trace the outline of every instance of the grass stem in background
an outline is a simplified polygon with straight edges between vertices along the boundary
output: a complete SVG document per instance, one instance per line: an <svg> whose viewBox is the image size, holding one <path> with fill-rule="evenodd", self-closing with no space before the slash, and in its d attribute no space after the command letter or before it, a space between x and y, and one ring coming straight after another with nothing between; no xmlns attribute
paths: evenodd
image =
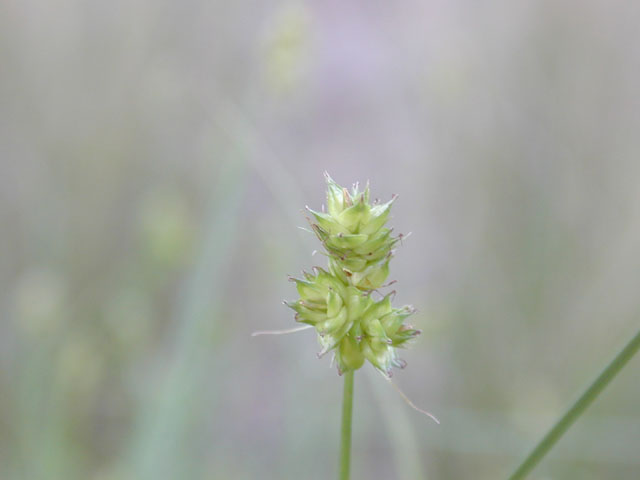
<svg viewBox="0 0 640 480"><path fill-rule="evenodd" d="M381 382L378 373L370 368L363 371L369 380L380 415L384 421L388 433L390 445L392 449L396 471L396 480L426 480L427 476L422 466L422 460L420 451L421 447L416 435L414 424L409 417L409 411L402 402L398 402L396 397L385 382Z"/></svg>
<svg viewBox="0 0 640 480"><path fill-rule="evenodd" d="M628 362L640 348L640 330L628 343L598 376L578 399L556 423L542 439L509 478L509 480L517 480L524 479L569 428Z"/></svg>
<svg viewBox="0 0 640 480"><path fill-rule="evenodd" d="M349 480L350 474L350 461L351 447L352 425L353 396L354 382L354 371L349 371L344 374L344 387L342 413L341 438L340 449L340 471L339 480Z"/></svg>

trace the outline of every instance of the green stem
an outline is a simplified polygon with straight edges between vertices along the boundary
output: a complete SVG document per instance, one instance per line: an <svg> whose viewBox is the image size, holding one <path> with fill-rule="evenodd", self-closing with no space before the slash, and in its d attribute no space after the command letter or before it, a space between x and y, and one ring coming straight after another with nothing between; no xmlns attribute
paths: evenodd
<svg viewBox="0 0 640 480"><path fill-rule="evenodd" d="M640 348L640 330L630 341L606 367L578 399L556 423L542 439L523 462L508 479L510 480L522 480L537 464L576 420L597 397Z"/></svg>
<svg viewBox="0 0 640 480"><path fill-rule="evenodd" d="M354 372L351 371L344 374L344 387L342 413L341 435L340 454L340 471L339 480L349 480L350 474L351 433L352 431L352 411L353 399L354 377Z"/></svg>

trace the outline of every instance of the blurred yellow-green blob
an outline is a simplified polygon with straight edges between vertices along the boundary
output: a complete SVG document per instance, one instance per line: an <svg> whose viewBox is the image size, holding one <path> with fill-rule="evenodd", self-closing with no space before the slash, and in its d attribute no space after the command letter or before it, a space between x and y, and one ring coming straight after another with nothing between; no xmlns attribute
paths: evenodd
<svg viewBox="0 0 640 480"><path fill-rule="evenodd" d="M267 30L264 49L264 66L267 83L275 93L285 93L295 89L304 76L308 66L310 34L310 20L307 8L301 3L297 2L283 5L276 13L269 23Z"/></svg>

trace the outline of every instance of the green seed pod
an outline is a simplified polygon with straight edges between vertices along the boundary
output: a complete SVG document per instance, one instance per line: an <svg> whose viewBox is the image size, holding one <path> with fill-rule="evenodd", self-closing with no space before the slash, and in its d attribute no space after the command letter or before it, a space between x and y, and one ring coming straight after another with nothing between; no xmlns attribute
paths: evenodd
<svg viewBox="0 0 640 480"><path fill-rule="evenodd" d="M343 306L344 303L341 296L332 289L330 289L327 298L327 316L332 317L336 316L340 311L344 309Z"/></svg>
<svg viewBox="0 0 640 480"><path fill-rule="evenodd" d="M390 294L379 300L374 300L371 295L387 280L393 248L401 237L393 237L390 229L385 227L394 199L382 205L370 204L370 193L368 183L362 192L356 184L350 192L336 183L325 173L327 184L327 200L328 212L320 212L307 208L311 215L309 219L312 229L324 246L329 259L328 271L315 266L312 273L303 272L303 279L293 278L300 298L286 304L296 312L296 321L313 326L317 332L321 349L319 357L333 350L339 373L360 369L366 359L386 375L390 375L392 367L404 367L404 362L398 358L395 349L403 346L421 332L403 322L413 311L412 307L392 308Z"/></svg>
<svg viewBox="0 0 640 480"><path fill-rule="evenodd" d="M365 357L360 348L359 344L353 335L345 335L345 337L338 347L336 354L336 362L340 371L345 372L359 369L363 364L365 360Z"/></svg>
<svg viewBox="0 0 640 480"><path fill-rule="evenodd" d="M391 257L388 257L386 261L382 265L374 264L369 265L362 272L352 272L351 279L352 283L357 287L366 290L374 290L381 287L389 273L389 262Z"/></svg>

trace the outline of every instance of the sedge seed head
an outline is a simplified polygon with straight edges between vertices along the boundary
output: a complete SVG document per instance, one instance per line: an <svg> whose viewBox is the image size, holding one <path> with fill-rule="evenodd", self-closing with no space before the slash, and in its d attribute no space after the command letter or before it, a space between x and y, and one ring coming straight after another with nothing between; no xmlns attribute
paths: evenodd
<svg viewBox="0 0 640 480"><path fill-rule="evenodd" d="M397 356L396 348L403 347L420 333L404 321L413 311L413 307L394 308L391 303L392 293L377 301L372 298L372 292L383 286L389 274L389 264L393 254L393 248L399 240L386 225L395 196L389 202L382 204L370 203L370 191L368 183L362 191L356 183L350 191L338 184L325 172L327 187L327 212L316 211L306 207L310 214L308 219L312 229L322 244L329 259L327 270L317 267L310 273L305 273L303 278L292 278L296 285L299 296L298 300L286 304L295 311L296 321L313 326L316 330L321 348L318 357L334 351L339 373L358 370L366 360L390 377L392 367L404 368L405 362Z"/></svg>

